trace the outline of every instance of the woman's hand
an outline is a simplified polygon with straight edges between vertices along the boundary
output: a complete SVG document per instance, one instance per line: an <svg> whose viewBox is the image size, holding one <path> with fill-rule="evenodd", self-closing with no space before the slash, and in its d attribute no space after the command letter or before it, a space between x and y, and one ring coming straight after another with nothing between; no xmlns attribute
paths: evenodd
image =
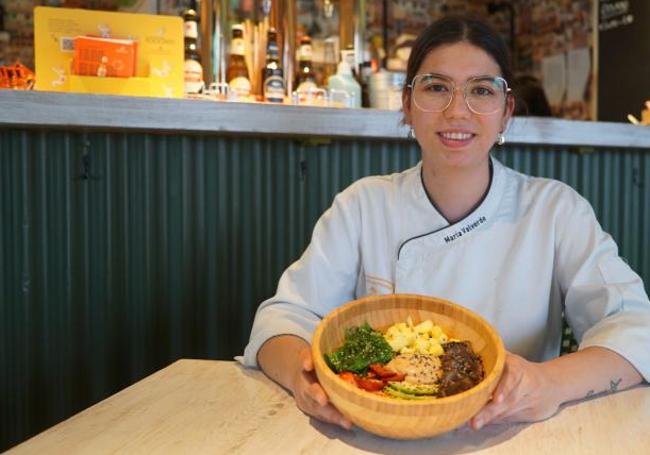
<svg viewBox="0 0 650 455"><path fill-rule="evenodd" d="M476 430L489 423L533 422L546 419L555 414L562 403L585 398L601 393L612 393L638 384L643 379L635 367L620 355L606 348L593 346L541 363L530 362L515 354L507 353L503 375L493 394L493 398L469 423Z"/></svg>
<svg viewBox="0 0 650 455"><path fill-rule="evenodd" d="M505 367L501 378L492 396L492 400L474 417L470 421L471 428L478 429L489 423L533 422L549 418L557 412L562 401L558 397L556 383L558 379L554 377L551 370L547 364L531 362L515 354L506 353Z"/></svg>
<svg viewBox="0 0 650 455"><path fill-rule="evenodd" d="M300 364L302 368L298 371L293 379L292 391L298 407L304 412L320 420L336 424L347 430L351 429L352 423L340 413L329 401L325 392L319 383L315 375L313 362L310 349L304 348L300 354Z"/></svg>
<svg viewBox="0 0 650 455"><path fill-rule="evenodd" d="M339 425L346 429L350 429L352 425L350 421L342 416L338 410L330 403L323 389L318 382L315 374L310 345L304 339L291 335L280 335L267 340L260 349L258 353L258 363L260 367L269 378L286 388L292 393L299 409L317 419Z"/></svg>

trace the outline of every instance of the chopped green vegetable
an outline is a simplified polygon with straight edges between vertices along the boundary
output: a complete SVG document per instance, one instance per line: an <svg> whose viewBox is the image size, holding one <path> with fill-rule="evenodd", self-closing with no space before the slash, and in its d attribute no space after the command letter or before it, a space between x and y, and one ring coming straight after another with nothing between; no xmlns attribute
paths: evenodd
<svg viewBox="0 0 650 455"><path fill-rule="evenodd" d="M386 341L381 333L374 330L366 323L357 327L352 327L346 330L344 344L339 349L332 353L324 355L326 361L330 367L337 373L348 371L361 374L366 374L369 364L376 363L380 363L385 364L393 358L394 354L392 349Z"/></svg>

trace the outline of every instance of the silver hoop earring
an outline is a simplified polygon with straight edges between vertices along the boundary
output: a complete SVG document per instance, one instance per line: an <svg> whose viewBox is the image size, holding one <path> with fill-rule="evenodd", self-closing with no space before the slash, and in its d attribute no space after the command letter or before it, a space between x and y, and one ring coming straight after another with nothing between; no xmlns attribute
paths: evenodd
<svg viewBox="0 0 650 455"><path fill-rule="evenodd" d="M500 132L497 136L497 144L501 146L502 145L506 142L506 140L504 134Z"/></svg>
<svg viewBox="0 0 650 455"><path fill-rule="evenodd" d="M407 135L408 138L411 139L415 140L416 138L415 132L414 128L411 127Z"/></svg>

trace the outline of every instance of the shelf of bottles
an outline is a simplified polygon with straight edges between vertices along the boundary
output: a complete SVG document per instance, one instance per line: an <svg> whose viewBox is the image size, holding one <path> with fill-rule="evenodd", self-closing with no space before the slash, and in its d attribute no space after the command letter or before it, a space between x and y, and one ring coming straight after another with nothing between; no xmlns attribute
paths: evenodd
<svg viewBox="0 0 650 455"><path fill-rule="evenodd" d="M370 52L370 43L355 43L344 35L342 26L325 39L319 38L316 44L303 26L296 33L295 20L295 0L257 2L261 11L256 20L233 18L222 20L218 17L219 11L195 10L204 7L191 0L183 13L185 36L185 97L232 102L256 102L342 108L376 107L382 109L399 110L404 75L380 70L380 57ZM333 3L323 0L321 13L336 22L351 11L344 11L346 4L355 5L352 0ZM199 24L200 18L209 18L211 24ZM348 32L348 36L359 36L358 32ZM223 14L228 17L232 12L228 11ZM202 46L210 46L208 52ZM313 59L316 52L319 59Z"/></svg>

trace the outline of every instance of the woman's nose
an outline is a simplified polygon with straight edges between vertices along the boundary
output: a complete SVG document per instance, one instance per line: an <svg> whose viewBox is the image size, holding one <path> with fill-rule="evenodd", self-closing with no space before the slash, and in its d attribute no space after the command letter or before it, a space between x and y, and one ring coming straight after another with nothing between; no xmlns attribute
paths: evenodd
<svg viewBox="0 0 650 455"><path fill-rule="evenodd" d="M455 87L452 95L452 99L450 104L445 111L446 116L458 117L460 116L462 117L470 115L471 111L467 105L464 95L462 87Z"/></svg>

